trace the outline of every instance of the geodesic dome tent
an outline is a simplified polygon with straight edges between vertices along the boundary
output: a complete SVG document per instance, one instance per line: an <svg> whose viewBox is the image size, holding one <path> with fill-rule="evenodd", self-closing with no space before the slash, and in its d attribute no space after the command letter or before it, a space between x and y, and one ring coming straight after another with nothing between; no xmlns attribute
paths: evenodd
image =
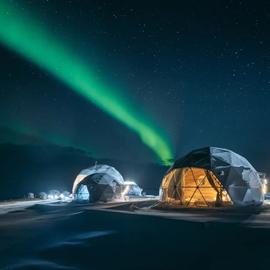
<svg viewBox="0 0 270 270"><path fill-rule="evenodd" d="M142 196L142 189L133 181L125 181L124 184L124 188L122 194L126 196L131 196L138 197Z"/></svg>
<svg viewBox="0 0 270 270"><path fill-rule="evenodd" d="M72 191L74 198L78 200L94 202L99 201L109 201L121 196L121 188L124 183L124 180L122 176L116 169L112 167L107 165L103 165L99 164L100 165L95 165L89 168L82 170L76 178L73 185Z"/></svg>
<svg viewBox="0 0 270 270"><path fill-rule="evenodd" d="M160 189L160 198L163 203L173 204L191 207L223 206L230 205L239 206L258 205L262 204L264 198L263 189L263 182L258 173L250 163L243 157L229 150L215 147L208 147L195 150L183 157L175 161L175 162L164 177Z"/></svg>

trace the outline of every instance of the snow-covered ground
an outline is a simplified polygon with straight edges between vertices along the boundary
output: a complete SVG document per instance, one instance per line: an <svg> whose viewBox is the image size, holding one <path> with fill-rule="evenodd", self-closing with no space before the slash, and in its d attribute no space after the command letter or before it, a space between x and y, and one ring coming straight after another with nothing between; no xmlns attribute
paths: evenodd
<svg viewBox="0 0 270 270"><path fill-rule="evenodd" d="M0 202L0 215L3 214L10 213L8 212L20 211L24 210L29 207L38 204L47 204L54 203L57 201L55 200L24 200L26 201L18 200L13 200L15 201L5 202Z"/></svg>
<svg viewBox="0 0 270 270"><path fill-rule="evenodd" d="M268 254L270 238L270 206L254 209L247 209L242 211L226 209L193 209L174 211L153 210L148 207L155 201L124 202L101 204L82 204L46 201L29 201L0 206L2 213L0 217L0 269L123 269L227 269L265 269L270 263Z"/></svg>

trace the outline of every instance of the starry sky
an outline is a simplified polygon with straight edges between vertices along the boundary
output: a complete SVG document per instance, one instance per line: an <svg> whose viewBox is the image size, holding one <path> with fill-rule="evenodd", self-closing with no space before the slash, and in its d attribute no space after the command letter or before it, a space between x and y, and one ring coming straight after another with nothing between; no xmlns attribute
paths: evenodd
<svg viewBox="0 0 270 270"><path fill-rule="evenodd" d="M269 144L270 127L268 123L270 92L270 7L268 1L178 1L13 1L4 1L0 11L0 18L9 18L10 22L4 21L7 30L11 21L19 22L29 33L14 29L17 40L16 46L12 46L3 38L5 30L3 26L0 32L0 56L1 62L0 85L0 142L22 143L21 136L29 136L29 143L45 142L74 147L87 151L96 157L159 163L169 158L176 158L195 148L212 145L227 148L246 156L259 170L270 171ZM84 95L72 83L75 66L83 62L86 70L103 85L96 90L99 94L99 103ZM131 121L137 121L136 127L131 127L128 122L116 117L114 108L106 106L102 108L102 101L107 99L108 95L112 95L119 107L132 116ZM44 65L51 50L56 47L55 42L61 43L59 60L56 55L53 67ZM58 69L58 59L67 72L63 75L56 74ZM61 55L63 51L72 56L66 63L62 61ZM36 30L42 33L38 41L31 36ZM19 50L25 45L29 46L26 53ZM39 51L34 57L29 57L32 51ZM87 86L91 86L94 80L86 80ZM144 131L149 134L148 139L143 136ZM41 40L45 46L37 47ZM49 34L44 39L44 31ZM109 93L100 89L107 88Z"/></svg>

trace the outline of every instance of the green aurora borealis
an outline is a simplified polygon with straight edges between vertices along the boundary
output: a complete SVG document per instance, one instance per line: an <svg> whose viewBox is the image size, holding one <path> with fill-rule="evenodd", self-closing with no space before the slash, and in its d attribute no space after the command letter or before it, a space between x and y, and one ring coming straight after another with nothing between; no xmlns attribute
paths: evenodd
<svg viewBox="0 0 270 270"><path fill-rule="evenodd" d="M170 141L161 129L156 127L154 121L150 121L143 113L138 112L136 104L131 103L129 98L123 96L123 93L112 87L107 86L95 76L94 68L85 63L83 59L78 57L74 51L61 41L61 39L54 36L45 26L28 14L12 6L12 4L5 1L0 1L0 42L6 46L50 73L55 77L65 83L68 87L123 124L138 135L144 144L150 148L163 163L167 164L173 157L172 151L170 145Z"/></svg>

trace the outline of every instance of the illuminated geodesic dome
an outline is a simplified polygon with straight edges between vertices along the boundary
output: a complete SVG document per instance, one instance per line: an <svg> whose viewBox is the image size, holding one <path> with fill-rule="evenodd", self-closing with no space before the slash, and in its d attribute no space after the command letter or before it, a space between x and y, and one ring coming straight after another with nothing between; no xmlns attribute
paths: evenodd
<svg viewBox="0 0 270 270"><path fill-rule="evenodd" d="M195 150L183 157L175 161L175 162L164 177L160 189L160 200L164 203L180 205L190 207L224 206L229 205L239 206L258 205L262 204L264 197L262 180L259 174L251 164L243 157L229 150L215 147L207 147L201 149Z"/></svg>
<svg viewBox="0 0 270 270"><path fill-rule="evenodd" d="M74 198L78 200L94 202L99 201L109 201L119 197L121 197L121 188L124 183L124 180L122 176L116 169L112 167L107 165L99 164L100 165L95 165L89 168L82 170L76 178L74 182L72 191Z"/></svg>
<svg viewBox="0 0 270 270"><path fill-rule="evenodd" d="M122 195L129 196L139 197L142 196L142 190L134 181L130 181L128 180L124 182L124 186L123 190Z"/></svg>

